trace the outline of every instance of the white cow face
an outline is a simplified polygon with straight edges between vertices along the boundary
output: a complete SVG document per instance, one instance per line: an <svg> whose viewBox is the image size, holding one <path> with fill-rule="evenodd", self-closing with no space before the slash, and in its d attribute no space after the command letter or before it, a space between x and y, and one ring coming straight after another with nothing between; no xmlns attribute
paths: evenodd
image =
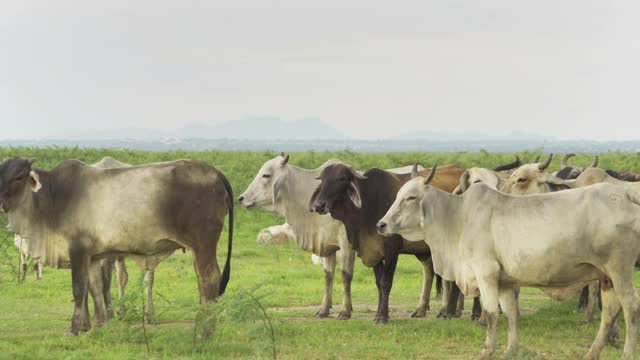
<svg viewBox="0 0 640 360"><path fill-rule="evenodd" d="M248 209L252 209L259 208L267 210L274 210L274 203L273 186L277 179L287 171L287 165L289 156L280 155L264 163L256 175L254 179L242 195L238 199L242 206Z"/></svg>
<svg viewBox="0 0 640 360"><path fill-rule="evenodd" d="M472 185L478 183L482 183L486 184L490 187L497 190L499 184L499 180L495 172L487 169L475 167L467 169L461 176L460 181L460 193L464 192Z"/></svg>
<svg viewBox="0 0 640 360"><path fill-rule="evenodd" d="M539 164L528 164L522 166L513 173L505 183L500 190L505 193L519 195L524 195L546 193L566 189L570 187L567 182L561 179L557 178L546 172L546 168L541 170Z"/></svg>
<svg viewBox="0 0 640 360"><path fill-rule="evenodd" d="M422 211L421 210L421 203L426 193L427 187L424 183L424 177L417 177L404 184L399 191L394 202L385 215L377 224L378 232L383 235L399 234L409 241L424 241L424 235L421 224Z"/></svg>

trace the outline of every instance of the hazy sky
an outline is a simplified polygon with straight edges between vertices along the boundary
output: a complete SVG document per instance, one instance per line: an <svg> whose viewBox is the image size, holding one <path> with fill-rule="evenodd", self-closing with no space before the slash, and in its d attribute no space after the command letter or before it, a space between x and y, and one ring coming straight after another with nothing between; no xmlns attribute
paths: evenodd
<svg viewBox="0 0 640 360"><path fill-rule="evenodd" d="M0 0L0 138L35 138L58 135L74 129L138 127L169 129L192 124L213 124L250 117L319 118L350 137L378 138L405 133L431 131L455 132L468 131L499 135L519 130L567 138L640 139L640 1L486 1L306 1L172 1Z"/></svg>

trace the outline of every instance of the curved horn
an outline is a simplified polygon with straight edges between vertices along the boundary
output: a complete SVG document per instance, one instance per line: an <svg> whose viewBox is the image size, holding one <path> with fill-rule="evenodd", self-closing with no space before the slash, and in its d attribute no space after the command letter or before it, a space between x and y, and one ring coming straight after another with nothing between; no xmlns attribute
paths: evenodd
<svg viewBox="0 0 640 360"><path fill-rule="evenodd" d="M459 186L462 193L466 192L467 188L468 188L467 184L470 176L468 169L466 169L462 174L459 181Z"/></svg>
<svg viewBox="0 0 640 360"><path fill-rule="evenodd" d="M427 185L432 181L434 176L435 176L437 166L437 162L436 162L431 169L430 173L426 179L424 180L424 184Z"/></svg>
<svg viewBox="0 0 640 360"><path fill-rule="evenodd" d="M516 158L514 162L507 164L499 166L493 169L493 171L497 171L495 172L510 170L520 167L521 163L521 162L518 156L516 154Z"/></svg>
<svg viewBox="0 0 640 360"><path fill-rule="evenodd" d="M540 163L538 166L539 170L546 170L550 164L552 160L553 156L553 154L552 152L544 163Z"/></svg>
<svg viewBox="0 0 640 360"><path fill-rule="evenodd" d="M594 168L598 166L599 162L599 155L597 154L595 154L592 162L590 167Z"/></svg>
<svg viewBox="0 0 640 360"><path fill-rule="evenodd" d="M418 163L415 163L412 168L411 175L411 179L418 177Z"/></svg>
<svg viewBox="0 0 640 360"><path fill-rule="evenodd" d="M566 153L561 160L560 166L560 170L561 170L567 167L567 163L568 159L576 155L575 153Z"/></svg>
<svg viewBox="0 0 640 360"><path fill-rule="evenodd" d="M280 155L284 157L284 158L281 162L281 166L284 166L288 163L289 159L289 155L284 155L284 153L283 153Z"/></svg>
<svg viewBox="0 0 640 360"><path fill-rule="evenodd" d="M534 163L539 163L539 162L541 155L542 154L538 154L535 158L533 162Z"/></svg>

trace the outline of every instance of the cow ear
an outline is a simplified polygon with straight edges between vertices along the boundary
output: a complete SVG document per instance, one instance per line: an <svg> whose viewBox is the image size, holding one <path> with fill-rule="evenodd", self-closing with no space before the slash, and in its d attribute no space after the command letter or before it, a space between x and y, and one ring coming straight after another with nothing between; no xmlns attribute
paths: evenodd
<svg viewBox="0 0 640 360"><path fill-rule="evenodd" d="M362 203L360 193L358 188L356 184L352 181L348 190L349 197L350 199L356 207L356 208L360 208L362 207Z"/></svg>
<svg viewBox="0 0 640 360"><path fill-rule="evenodd" d="M320 186L317 186L315 190L312 194L309 200L308 205L308 209L310 212L314 212L314 204L316 200L319 195L320 191Z"/></svg>
<svg viewBox="0 0 640 360"><path fill-rule="evenodd" d="M42 186L40 182L39 177L37 173L33 171L30 171L29 176L30 180L29 183L33 192L36 193L40 190Z"/></svg>
<svg viewBox="0 0 640 360"><path fill-rule="evenodd" d="M571 183L568 181L563 180L556 177L551 176L547 176L547 177L544 182L545 185L553 192L561 190L564 190L573 188Z"/></svg>

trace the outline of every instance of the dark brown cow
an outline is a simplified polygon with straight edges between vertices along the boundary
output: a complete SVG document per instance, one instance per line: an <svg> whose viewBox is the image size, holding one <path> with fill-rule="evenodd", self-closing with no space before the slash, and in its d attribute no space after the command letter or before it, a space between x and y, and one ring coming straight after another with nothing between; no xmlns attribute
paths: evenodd
<svg viewBox="0 0 640 360"><path fill-rule="evenodd" d="M0 164L0 209L7 213L13 231L30 240L30 252L47 266L64 267L59 261L66 258L70 260L75 308L70 331L74 335L91 327L86 304L90 267L103 257L126 254L154 256L170 253L180 248L190 248L193 254L201 303L214 300L224 292L229 279L233 229L233 196L230 184L220 171L203 162L184 160L113 169L99 169L75 160L64 161L51 171L32 169L32 159L14 158ZM223 228L227 210L229 214L229 229L228 252L224 270L221 276L216 257L218 240ZM104 314L95 314L98 326L104 319Z"/></svg>
<svg viewBox="0 0 640 360"><path fill-rule="evenodd" d="M363 262L365 266L373 267L379 294L378 309L375 319L376 323L386 323L388 319L388 299L399 254L413 254L421 261L430 261L430 251L425 242L408 241L398 235L384 236L379 234L375 223L384 215L395 199L396 193L403 184L412 178L410 174L400 175L375 168L368 170L364 175L360 175L347 165L339 163L330 165L323 170L319 178L321 182L309 201L310 210L320 213L330 213L332 217L344 223L349 242ZM438 169L438 174L433 181L435 186L445 191L451 192L455 189L464 170L455 164ZM425 177L431 170L423 170L420 174Z"/></svg>

